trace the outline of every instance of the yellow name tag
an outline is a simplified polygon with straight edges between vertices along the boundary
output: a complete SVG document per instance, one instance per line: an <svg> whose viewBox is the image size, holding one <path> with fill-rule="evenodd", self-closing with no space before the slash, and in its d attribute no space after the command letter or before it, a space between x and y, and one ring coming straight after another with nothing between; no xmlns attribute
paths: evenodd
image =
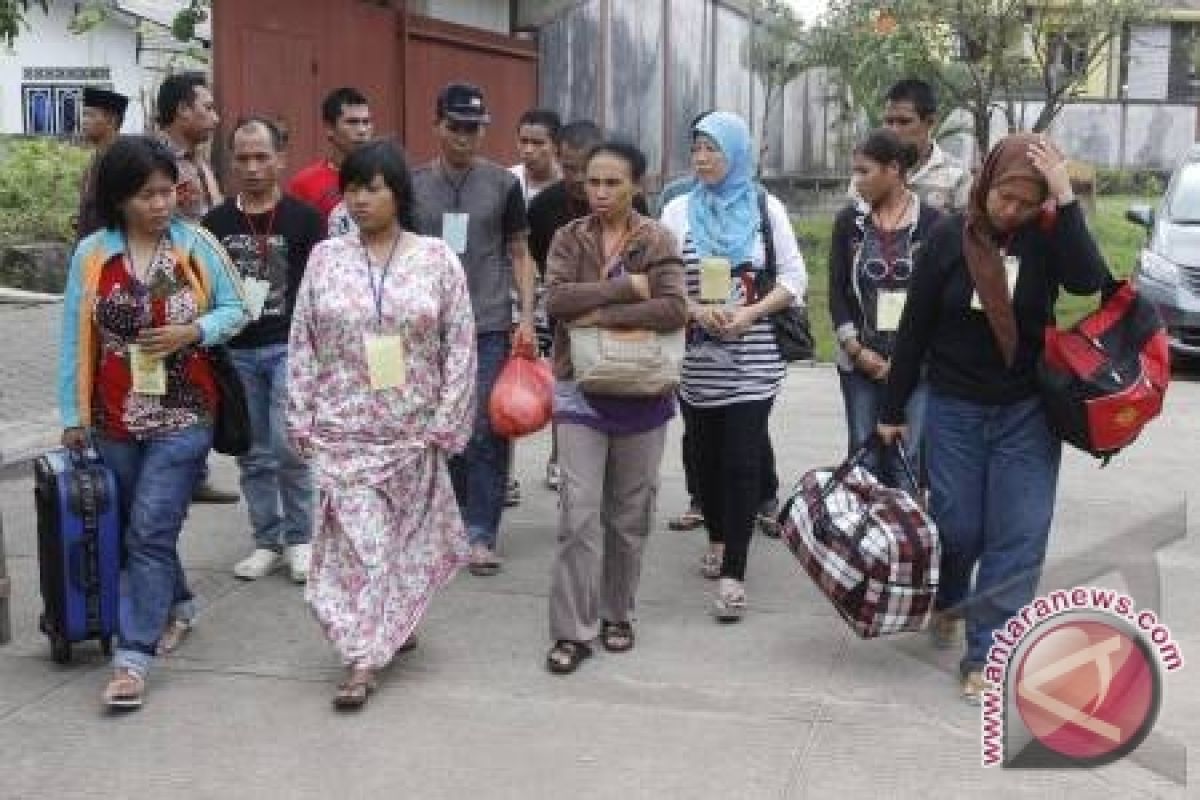
<svg viewBox="0 0 1200 800"><path fill-rule="evenodd" d="M467 249L469 224L469 213L445 212L442 219L442 238L456 255L463 255Z"/></svg>
<svg viewBox="0 0 1200 800"><path fill-rule="evenodd" d="M396 388L401 388L405 385L406 375L405 350L402 338L397 335L368 334L364 334L364 345L371 389L377 391Z"/></svg>
<svg viewBox="0 0 1200 800"><path fill-rule="evenodd" d="M128 345L133 393L155 396L164 396L167 392L167 378L164 359L161 357L148 355L137 344Z"/></svg>
<svg viewBox="0 0 1200 800"><path fill-rule="evenodd" d="M876 311L876 331L881 332L893 332L898 330L907 297L907 291L880 291L877 296Z"/></svg>
<svg viewBox="0 0 1200 800"><path fill-rule="evenodd" d="M731 293L731 265L728 259L716 257L707 257L700 260L700 300L704 303L727 303Z"/></svg>

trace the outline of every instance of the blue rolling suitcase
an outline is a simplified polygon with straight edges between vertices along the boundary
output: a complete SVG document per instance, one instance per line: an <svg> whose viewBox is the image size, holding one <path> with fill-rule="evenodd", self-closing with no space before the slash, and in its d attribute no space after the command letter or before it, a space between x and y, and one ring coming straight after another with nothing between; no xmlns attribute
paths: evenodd
<svg viewBox="0 0 1200 800"><path fill-rule="evenodd" d="M34 467L41 593L45 604L39 627L50 639L52 659L60 664L70 662L72 643L98 639L105 655L111 654L111 640L117 631L119 582L121 559L121 517L118 490L114 472L103 464L96 452L90 448L85 451L54 450L36 460Z"/></svg>

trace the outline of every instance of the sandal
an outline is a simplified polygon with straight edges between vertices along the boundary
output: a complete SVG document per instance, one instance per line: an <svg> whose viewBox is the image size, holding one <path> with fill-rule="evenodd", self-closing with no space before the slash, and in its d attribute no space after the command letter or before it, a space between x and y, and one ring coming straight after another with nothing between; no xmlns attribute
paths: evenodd
<svg viewBox="0 0 1200 800"><path fill-rule="evenodd" d="M744 589L739 581L732 579L722 579L719 591L714 601L714 616L719 622L728 623L740 621L744 615L747 603Z"/></svg>
<svg viewBox="0 0 1200 800"><path fill-rule="evenodd" d="M191 620L179 619L171 619L161 635L156 650L156 655L161 656L170 655L179 648L190 633L193 626Z"/></svg>
<svg viewBox="0 0 1200 800"><path fill-rule="evenodd" d="M607 651L614 653L626 652L632 649L635 643L635 638L633 628L630 622L612 622L604 620L601 625L601 631L600 636L602 644Z"/></svg>
<svg viewBox="0 0 1200 800"><path fill-rule="evenodd" d="M723 554L709 550L704 553L700 560L700 572L703 577L710 580L717 580L720 576L723 558Z"/></svg>
<svg viewBox="0 0 1200 800"><path fill-rule="evenodd" d="M546 667L552 674L565 675L574 672L584 660L592 655L591 649L587 644L568 640L558 640L548 654L546 660Z"/></svg>
<svg viewBox="0 0 1200 800"><path fill-rule="evenodd" d="M702 512L698 507L692 506L682 513L668 521L668 529L676 531L688 531L704 526L704 517Z"/></svg>
<svg viewBox="0 0 1200 800"><path fill-rule="evenodd" d="M332 703L337 710L359 710L365 706L370 695L376 689L376 683L372 671L362 668L353 668L348 678L337 686Z"/></svg>
<svg viewBox="0 0 1200 800"><path fill-rule="evenodd" d="M103 692L103 701L110 709L119 710L134 710L139 708L143 705L145 690L145 682L142 676L128 668L118 668L114 673Z"/></svg>
<svg viewBox="0 0 1200 800"><path fill-rule="evenodd" d="M489 577L497 575L501 569L501 562L494 552L482 546L474 546L468 566L468 571L473 575L479 577Z"/></svg>

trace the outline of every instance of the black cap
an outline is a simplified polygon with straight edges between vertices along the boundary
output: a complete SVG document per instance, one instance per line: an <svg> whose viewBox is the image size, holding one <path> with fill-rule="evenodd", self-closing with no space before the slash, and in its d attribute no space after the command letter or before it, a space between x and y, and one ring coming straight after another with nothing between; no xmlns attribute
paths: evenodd
<svg viewBox="0 0 1200 800"><path fill-rule="evenodd" d="M485 107L482 91L474 85L454 83L444 87L439 94L437 100L437 117L463 122L472 122L482 124L490 123L491 119Z"/></svg>
<svg viewBox="0 0 1200 800"><path fill-rule="evenodd" d="M110 90L90 86L83 89L83 106L97 108L120 115L124 115L128 105L129 100L126 96Z"/></svg>

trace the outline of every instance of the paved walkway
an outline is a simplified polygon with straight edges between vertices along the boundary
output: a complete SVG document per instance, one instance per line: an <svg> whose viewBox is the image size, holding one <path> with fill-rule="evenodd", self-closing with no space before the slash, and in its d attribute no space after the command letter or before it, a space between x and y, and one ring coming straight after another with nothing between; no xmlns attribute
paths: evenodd
<svg viewBox="0 0 1200 800"><path fill-rule="evenodd" d="M1167 679L1165 703L1154 735L1133 758L1098 771L1005 771L980 768L979 713L958 701L952 673L956 656L932 652L920 635L864 643L851 636L778 541L755 540L748 579L751 612L740 626L720 627L707 614L710 585L695 572L704 536L667 531L664 518L685 501L675 446L665 460L660 522L648 548L641 593L637 649L626 655L597 654L574 676L559 679L544 672L548 575L555 539L555 497L538 486L547 443L544 437L521 443L518 462L527 500L506 518L503 539L506 571L494 579L461 576L433 602L417 652L401 658L364 714L339 717L327 702L338 665L304 607L300 590L280 575L254 583L236 583L228 569L249 544L243 508L196 507L185 530L184 559L204 607L194 637L153 675L147 708L116 719L101 712L98 699L107 671L95 648L82 646L75 666L54 667L34 623L38 609L29 477L22 473L0 481L0 497L16 594L16 640L0 650L0 798L558 798L828 798L925 797L1086 798L1195 797L1197 792L1170 780L1200 738L1200 558L1196 536L1153 553L1153 542L1172 539L1181 522L1177 508L1200 475L1196 438L1200 385L1181 383L1172 390L1167 414L1136 447L1105 470L1072 453L1066 459L1046 586L1084 582L1132 588L1141 605L1158 609L1193 663ZM837 459L843 435L836 378L829 368L795 369L772 422L784 477ZM219 459L220 478L233 482L232 465Z"/></svg>

